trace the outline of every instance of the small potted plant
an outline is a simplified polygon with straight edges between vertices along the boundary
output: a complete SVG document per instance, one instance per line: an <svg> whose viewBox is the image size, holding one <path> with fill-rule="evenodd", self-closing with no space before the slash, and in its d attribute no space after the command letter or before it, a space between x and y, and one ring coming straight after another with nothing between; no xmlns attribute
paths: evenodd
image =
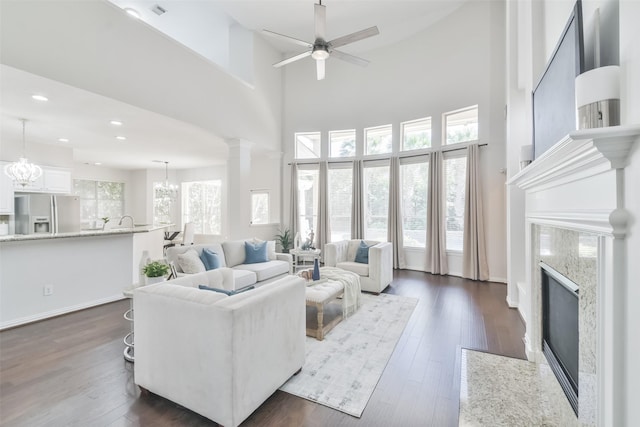
<svg viewBox="0 0 640 427"><path fill-rule="evenodd" d="M289 249L291 246L292 241L292 237L289 228L285 228L284 231L280 231L275 237L279 244L281 245L283 254L284 253L289 253Z"/></svg>
<svg viewBox="0 0 640 427"><path fill-rule="evenodd" d="M153 261L143 267L142 271L146 278L146 283L148 284L160 282L165 280L165 277L168 273L170 268L169 265L159 261Z"/></svg>

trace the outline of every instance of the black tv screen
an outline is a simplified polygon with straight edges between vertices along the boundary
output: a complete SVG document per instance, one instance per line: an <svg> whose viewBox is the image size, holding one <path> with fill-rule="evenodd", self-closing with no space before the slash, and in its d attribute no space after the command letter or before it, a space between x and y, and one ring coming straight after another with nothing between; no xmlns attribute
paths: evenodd
<svg viewBox="0 0 640 427"><path fill-rule="evenodd" d="M581 0L578 0L543 74L533 92L532 100L533 104L533 136L534 158L538 157L576 128L575 85L575 78L584 71L584 53Z"/></svg>

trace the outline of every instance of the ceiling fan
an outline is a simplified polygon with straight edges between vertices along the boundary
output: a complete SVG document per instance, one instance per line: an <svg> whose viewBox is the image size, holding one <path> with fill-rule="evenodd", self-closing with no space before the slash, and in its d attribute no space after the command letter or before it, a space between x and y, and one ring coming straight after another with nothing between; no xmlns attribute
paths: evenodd
<svg viewBox="0 0 640 427"><path fill-rule="evenodd" d="M332 57L346 61L356 65L367 66L369 61L347 53L337 50L336 48L379 34L378 26L375 26L362 30L334 39L330 41L326 41L326 6L322 5L322 0L318 4L314 4L315 28L315 41L311 43L264 29L263 32L267 35L303 46L309 49L309 50L279 62L272 66L278 68L309 56L316 60L317 75L317 79L321 80L325 78L325 60Z"/></svg>

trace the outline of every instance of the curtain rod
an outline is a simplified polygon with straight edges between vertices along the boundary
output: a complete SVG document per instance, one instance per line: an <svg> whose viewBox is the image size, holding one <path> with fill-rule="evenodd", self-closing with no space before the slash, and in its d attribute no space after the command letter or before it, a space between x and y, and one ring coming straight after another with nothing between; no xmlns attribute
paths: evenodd
<svg viewBox="0 0 640 427"><path fill-rule="evenodd" d="M397 156L400 158L409 158L414 157L425 156L430 154L434 152L450 152L462 150L467 148L468 146L461 147L446 149L436 150L422 153L418 154L407 155ZM338 161L328 161L326 162L334 164L337 163L350 163L354 160L340 160ZM317 164L320 162L315 160L314 161L302 162L297 163L301 165L308 164ZM387 158L375 158L371 159L358 159L363 161L372 160L370 161L379 160L384 160ZM489 143L483 143L481 144L476 144L480 147L487 146ZM286 164L291 166L291 162Z"/></svg>

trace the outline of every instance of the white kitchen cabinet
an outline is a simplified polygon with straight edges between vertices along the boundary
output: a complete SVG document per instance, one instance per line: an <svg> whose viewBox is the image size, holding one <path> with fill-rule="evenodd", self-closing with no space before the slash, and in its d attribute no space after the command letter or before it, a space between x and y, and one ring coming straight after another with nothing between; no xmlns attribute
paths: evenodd
<svg viewBox="0 0 640 427"><path fill-rule="evenodd" d="M14 191L19 192L39 192L48 193L67 194L71 193L71 172L66 169L47 167L42 167L43 172L42 176L35 181L25 186L14 184Z"/></svg>
<svg viewBox="0 0 640 427"><path fill-rule="evenodd" d="M13 183L11 179L4 173L4 166L9 163L5 162L0 162L0 214L5 215L10 215L14 214L14 194Z"/></svg>

